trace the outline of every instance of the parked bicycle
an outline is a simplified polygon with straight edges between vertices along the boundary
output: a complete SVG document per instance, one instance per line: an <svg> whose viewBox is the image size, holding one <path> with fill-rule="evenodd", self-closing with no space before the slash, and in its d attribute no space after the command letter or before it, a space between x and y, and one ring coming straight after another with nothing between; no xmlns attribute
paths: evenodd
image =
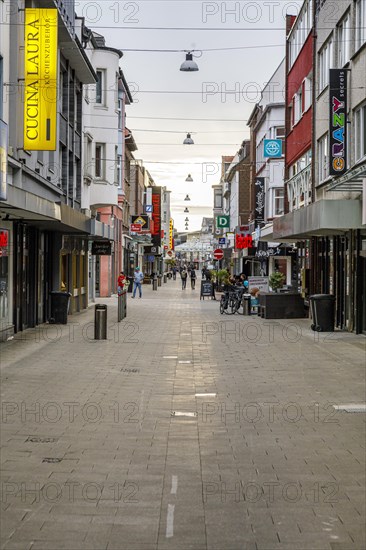
<svg viewBox="0 0 366 550"><path fill-rule="evenodd" d="M227 285L221 297L220 304L220 313L231 314L235 314L238 309L240 305L239 291L235 286Z"/></svg>

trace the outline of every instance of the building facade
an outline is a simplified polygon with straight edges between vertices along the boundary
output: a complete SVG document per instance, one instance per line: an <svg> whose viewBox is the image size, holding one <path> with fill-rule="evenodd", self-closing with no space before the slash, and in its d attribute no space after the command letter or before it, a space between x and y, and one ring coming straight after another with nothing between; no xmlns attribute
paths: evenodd
<svg viewBox="0 0 366 550"><path fill-rule="evenodd" d="M309 293L330 293L336 297L336 325L340 328L359 333L366 331L365 236L365 219L362 214L366 181L365 115L366 93L366 61L365 0L337 1L336 17L328 18L329 0L315 2L313 18L313 77L312 96L313 108L311 175L310 185L305 186L303 195L291 195L291 179L288 183L288 213L276 221L274 232L277 238L290 239L308 243L309 271L308 283Z"/></svg>
<svg viewBox="0 0 366 550"><path fill-rule="evenodd" d="M19 331L46 321L50 315L50 291L65 290L71 293L70 314L87 307L87 264L88 242L87 235L91 233L90 217L82 211L82 195L84 191L82 176L82 95L84 85L95 82L96 75L82 47L83 33L83 20L75 17L74 2L47 2L47 6L58 11L38 13L37 8L44 8L44 3L36 2L16 2L6 12L1 31L1 70L5 93L1 97L2 130L7 123L7 156L7 173L0 204L2 242L7 242L7 276L2 266L2 327L4 332ZM55 51L55 60L51 67L53 77L50 89L55 96L47 105L57 104L57 114L47 119L47 139L55 144L44 146L37 144L42 131L40 112L41 88L37 79L30 83L28 78L32 73L32 63L39 61L32 59L32 48L37 47L29 42L31 33L25 33L25 25L35 26L48 24ZM28 143L35 139L35 146Z"/></svg>

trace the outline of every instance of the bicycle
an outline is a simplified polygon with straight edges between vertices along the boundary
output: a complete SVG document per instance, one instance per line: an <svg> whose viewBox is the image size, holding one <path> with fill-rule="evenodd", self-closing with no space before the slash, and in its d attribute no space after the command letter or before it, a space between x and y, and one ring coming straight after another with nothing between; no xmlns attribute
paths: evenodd
<svg viewBox="0 0 366 550"><path fill-rule="evenodd" d="M238 299L237 290L232 288L225 290L220 300L220 314L226 313L227 314L235 314L238 308Z"/></svg>

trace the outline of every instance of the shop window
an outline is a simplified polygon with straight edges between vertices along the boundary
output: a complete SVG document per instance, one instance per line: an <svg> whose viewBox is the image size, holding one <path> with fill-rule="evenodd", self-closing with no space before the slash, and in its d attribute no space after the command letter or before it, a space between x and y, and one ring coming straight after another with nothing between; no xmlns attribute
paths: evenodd
<svg viewBox="0 0 366 550"><path fill-rule="evenodd" d="M8 322L9 306L9 263L8 259L9 247L9 232L4 229L0 229L0 324L6 323Z"/></svg>

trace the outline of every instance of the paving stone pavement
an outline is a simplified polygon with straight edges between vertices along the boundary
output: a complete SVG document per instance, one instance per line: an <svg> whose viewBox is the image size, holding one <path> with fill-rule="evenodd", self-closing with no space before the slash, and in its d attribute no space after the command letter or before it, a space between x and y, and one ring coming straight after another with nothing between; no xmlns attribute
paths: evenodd
<svg viewBox="0 0 366 550"><path fill-rule="evenodd" d="M155 292L144 285L142 299L128 300L128 318L117 325L116 297L98 301L108 304L108 341L93 341L93 309L71 317L68 326L46 325L27 331L1 346L2 403L1 422L1 548L5 550L189 550L365 550L365 414L335 411L333 405L365 402L365 337L346 333L312 334L309 320L271 322L253 317L219 315L218 302L207 299L199 301L199 289L181 291L179 281L169 281Z"/></svg>

